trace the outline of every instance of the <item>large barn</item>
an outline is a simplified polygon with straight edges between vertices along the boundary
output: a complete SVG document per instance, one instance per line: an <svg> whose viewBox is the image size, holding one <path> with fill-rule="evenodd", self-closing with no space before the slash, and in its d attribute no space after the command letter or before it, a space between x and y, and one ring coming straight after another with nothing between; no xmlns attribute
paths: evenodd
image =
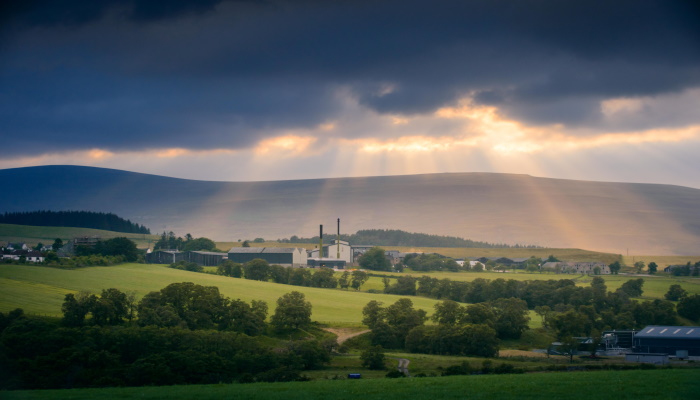
<svg viewBox="0 0 700 400"><path fill-rule="evenodd" d="M299 248L283 248L261 247L232 247L228 253L228 259L237 263L245 263L257 259L262 259L267 261L271 264L276 264L284 266L303 267L307 265L307 254L305 249Z"/></svg>
<svg viewBox="0 0 700 400"><path fill-rule="evenodd" d="M633 339L635 352L644 353L665 353L670 355L683 356L700 356L700 327L668 326L647 326L636 334Z"/></svg>

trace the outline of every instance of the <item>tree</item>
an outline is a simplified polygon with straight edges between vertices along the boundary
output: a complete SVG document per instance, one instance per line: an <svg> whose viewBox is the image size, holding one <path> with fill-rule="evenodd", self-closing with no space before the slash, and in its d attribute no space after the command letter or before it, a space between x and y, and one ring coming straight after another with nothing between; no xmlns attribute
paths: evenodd
<svg viewBox="0 0 700 400"><path fill-rule="evenodd" d="M397 340L400 346L403 346L407 333L412 329L417 326L423 325L427 319L426 312L420 309L414 309L412 301L407 298L402 298L386 308L384 314L386 322L390 327L394 329Z"/></svg>
<svg viewBox="0 0 700 400"><path fill-rule="evenodd" d="M137 261L139 253L135 242L125 237L117 237L103 241L98 241L94 248L94 253L109 256L123 256L125 261L129 262L133 262Z"/></svg>
<svg viewBox="0 0 700 400"><path fill-rule="evenodd" d="M674 284L670 286L668 291L664 296L667 300L672 301L677 301L684 297L689 293L678 284Z"/></svg>
<svg viewBox="0 0 700 400"><path fill-rule="evenodd" d="M129 302L127 294L115 288L112 288L103 290L100 296L92 305L91 311L94 324L102 326L109 325L117 325L122 323L124 319L129 317Z"/></svg>
<svg viewBox="0 0 700 400"><path fill-rule="evenodd" d="M222 263L217 266L217 274L225 276L234 277L236 267L237 265L240 271L241 265L230 260L224 260Z"/></svg>
<svg viewBox="0 0 700 400"><path fill-rule="evenodd" d="M200 285L188 282L170 284L158 292L150 292L138 303L139 325L154 325L162 327L173 326L183 326L192 330L197 329L209 329L220 328L222 323L225 325L226 307L226 300L220 293L217 287Z"/></svg>
<svg viewBox="0 0 700 400"><path fill-rule="evenodd" d="M634 263L634 265L635 269L638 274L642 273L643 270L645 266L646 266L644 261L638 261Z"/></svg>
<svg viewBox="0 0 700 400"><path fill-rule="evenodd" d="M578 354L578 349L580 342L576 339L570 336L562 339L559 349L562 353L570 357L570 362L573 362L573 356Z"/></svg>
<svg viewBox="0 0 700 400"><path fill-rule="evenodd" d="M250 244L248 240L244 240L242 244L242 247L250 247Z"/></svg>
<svg viewBox="0 0 700 400"><path fill-rule="evenodd" d="M358 260L360 266L365 269L383 271L391 271L391 263L389 259L385 256L385 250L380 247L373 247L360 256Z"/></svg>
<svg viewBox="0 0 700 400"><path fill-rule="evenodd" d="M341 289L347 289L350 285L350 272L346 270L347 271L344 271L340 278L339 277L338 283Z"/></svg>
<svg viewBox="0 0 700 400"><path fill-rule="evenodd" d="M369 348L362 352L361 357L363 367L365 367L371 370L382 370L386 369L385 363L386 359L382 346L378 345Z"/></svg>
<svg viewBox="0 0 700 400"><path fill-rule="evenodd" d="M271 325L278 331L284 331L293 330L306 327L311 323L312 306L310 302L306 301L303 293L294 291L284 295L277 300L277 308L271 318Z"/></svg>
<svg viewBox="0 0 700 400"><path fill-rule="evenodd" d="M648 272L650 274L654 274L656 273L658 269L658 265L654 262L650 262L647 266Z"/></svg>
<svg viewBox="0 0 700 400"><path fill-rule="evenodd" d="M640 278L636 279L632 279L622 284L622 285L618 290L625 292L628 296L633 297L640 297L643 292L642 288L644 284L644 279Z"/></svg>
<svg viewBox="0 0 700 400"><path fill-rule="evenodd" d="M61 321L63 325L71 327L79 327L84 325L87 314L92 310L94 304L97 300L96 296L87 292L79 292L77 296L71 293L65 295L63 304L62 305L62 311L64 315L62 321Z"/></svg>
<svg viewBox="0 0 700 400"><path fill-rule="evenodd" d="M360 287L369 279L369 274L363 271L358 270L354 270L356 271L353 271L350 286L357 291L359 291Z"/></svg>
<svg viewBox="0 0 700 400"><path fill-rule="evenodd" d="M182 251L216 251L216 246L215 242L210 239L204 237L193 239L190 237L183 246Z"/></svg>
<svg viewBox="0 0 700 400"><path fill-rule="evenodd" d="M274 264L270 266L269 275L275 283L285 284L289 284L290 269L286 267L279 265Z"/></svg>
<svg viewBox="0 0 700 400"><path fill-rule="evenodd" d="M338 284L338 280L334 277L334 272L331 268L322 267L313 274L312 279L312 286L322 288L336 288Z"/></svg>
<svg viewBox="0 0 700 400"><path fill-rule="evenodd" d="M700 295L694 295L681 298L677 306L677 311L679 315L692 321L696 322L700 321Z"/></svg>
<svg viewBox="0 0 700 400"><path fill-rule="evenodd" d="M265 260L257 258L248 262L243 265L245 279L262 281L266 281L269 277L270 267L269 263Z"/></svg>
<svg viewBox="0 0 700 400"><path fill-rule="evenodd" d="M615 261L608 266L611 272L611 274L618 274L621 268L621 265L619 261Z"/></svg>
<svg viewBox="0 0 700 400"><path fill-rule="evenodd" d="M56 251L57 251L64 246L62 239L58 238L57 237L54 241L54 242L52 245L53 250Z"/></svg>
<svg viewBox="0 0 700 400"><path fill-rule="evenodd" d="M435 311L431 318L432 321L439 324L449 325L453 325L464 319L465 309L456 302L451 300L445 300L445 301L436 303L434 307Z"/></svg>
<svg viewBox="0 0 700 400"><path fill-rule="evenodd" d="M372 329L380 322L384 320L384 310L382 307L382 303L375 300L372 300L366 304L362 311L363 315L362 323Z"/></svg>
<svg viewBox="0 0 700 400"><path fill-rule="evenodd" d="M496 313L496 322L495 327L499 338L504 339L508 338L517 339L521 336L524 331L528 329L529 320L527 304L524 300L515 298L500 298L493 302Z"/></svg>

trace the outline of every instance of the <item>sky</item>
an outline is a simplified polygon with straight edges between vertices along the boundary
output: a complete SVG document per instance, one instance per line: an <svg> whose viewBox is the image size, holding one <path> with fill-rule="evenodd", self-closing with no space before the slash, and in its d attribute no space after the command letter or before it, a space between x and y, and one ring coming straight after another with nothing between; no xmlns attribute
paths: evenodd
<svg viewBox="0 0 700 400"><path fill-rule="evenodd" d="M526 0L432 1L396 0L212 0L198 1L96 0L92 1L10 0L0 8L0 168L63 164L104 167L192 179L231 181L277 180L454 172L500 172L569 179L673 184L700 188L700 7L698 1L652 0Z"/></svg>

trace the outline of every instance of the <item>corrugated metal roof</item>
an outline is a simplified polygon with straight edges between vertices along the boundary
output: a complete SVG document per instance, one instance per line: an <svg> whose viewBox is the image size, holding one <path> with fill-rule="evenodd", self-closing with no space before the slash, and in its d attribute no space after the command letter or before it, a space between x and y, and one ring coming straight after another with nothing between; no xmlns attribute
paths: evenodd
<svg viewBox="0 0 700 400"><path fill-rule="evenodd" d="M685 327L683 326L647 326L635 335L636 338L671 338L694 339L700 339L700 327L696 326Z"/></svg>
<svg viewBox="0 0 700 400"><path fill-rule="evenodd" d="M261 253L264 248L252 247L233 247L227 252L230 253Z"/></svg>
<svg viewBox="0 0 700 400"><path fill-rule="evenodd" d="M267 247L263 249L262 253L293 253L298 249L294 248L271 248Z"/></svg>
<svg viewBox="0 0 700 400"><path fill-rule="evenodd" d="M204 255L215 255L219 256L226 257L226 253L215 252L197 251L191 251L191 253L194 253Z"/></svg>

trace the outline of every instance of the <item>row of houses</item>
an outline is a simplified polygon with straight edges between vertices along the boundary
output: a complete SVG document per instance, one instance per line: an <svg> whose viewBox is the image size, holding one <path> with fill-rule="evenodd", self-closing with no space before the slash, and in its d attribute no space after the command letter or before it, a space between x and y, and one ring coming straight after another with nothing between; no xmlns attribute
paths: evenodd
<svg viewBox="0 0 700 400"><path fill-rule="evenodd" d="M23 259L29 262L43 262L45 258L43 252L48 251L45 246L38 250L33 249L25 243L8 243L7 245L2 247L0 251L3 260L9 260L18 261Z"/></svg>

